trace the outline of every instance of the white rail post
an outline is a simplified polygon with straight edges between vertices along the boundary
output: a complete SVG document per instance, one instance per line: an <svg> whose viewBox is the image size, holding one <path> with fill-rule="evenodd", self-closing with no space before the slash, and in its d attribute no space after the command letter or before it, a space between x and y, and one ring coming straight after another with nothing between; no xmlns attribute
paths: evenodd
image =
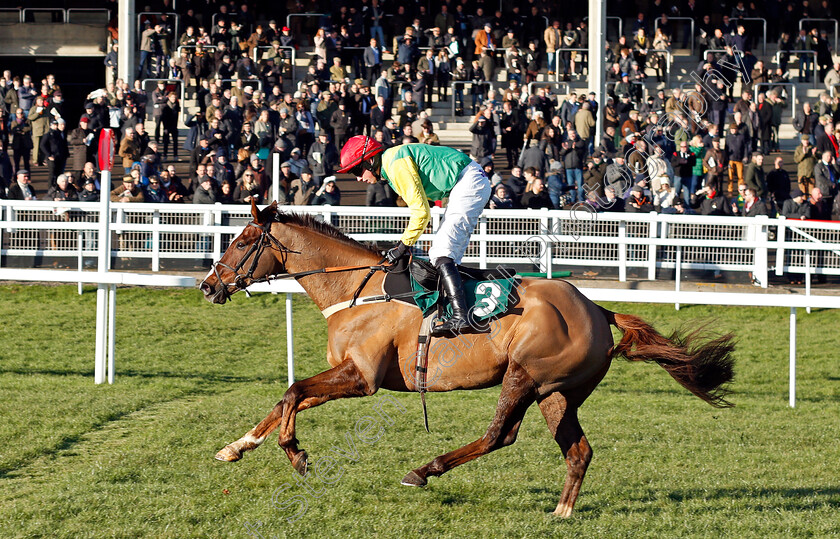
<svg viewBox="0 0 840 539"><path fill-rule="evenodd" d="M810 249L805 248L805 266L806 280L805 284L806 286L805 293L806 297L810 297L811 293L811 260ZM810 314L811 310L809 305L806 309L806 313Z"/></svg>
<svg viewBox="0 0 840 539"><path fill-rule="evenodd" d="M275 154L272 160L271 180L272 198L273 201L279 201L280 183L280 165L279 154Z"/></svg>
<svg viewBox="0 0 840 539"><path fill-rule="evenodd" d="M755 250L754 257L753 277L758 280L761 287L766 289L768 286L768 233L768 222L769 218L766 216L757 216L752 226L754 230L751 239L757 242L758 244Z"/></svg>
<svg viewBox="0 0 840 539"><path fill-rule="evenodd" d="M677 297L679 297L680 288L681 282L681 273L682 251L682 246L678 245L676 248L676 263L675 284L675 288L677 293ZM680 304L675 302L675 309L680 311Z"/></svg>
<svg viewBox="0 0 840 539"><path fill-rule="evenodd" d="M108 300L107 296L108 286L101 282L97 285L97 307L95 353L95 384L101 384L105 382L108 344ZM99 228L98 274L103 277L108 270L110 255L108 243L110 232L110 199L111 173L107 170L102 170L101 176Z"/></svg>
<svg viewBox="0 0 840 539"><path fill-rule="evenodd" d="M789 369L789 407L795 407L796 385L796 307L790 307L790 328L789 332L790 336Z"/></svg>
<svg viewBox="0 0 840 539"><path fill-rule="evenodd" d="M627 278L627 248L626 221L622 220L618 224L618 250L619 272L619 282L626 282Z"/></svg>
<svg viewBox="0 0 840 539"><path fill-rule="evenodd" d="M294 352L293 329L293 318L292 297L292 293L286 293L286 318L287 340L287 359L288 385L290 386L295 382L294 367Z"/></svg>
<svg viewBox="0 0 840 539"><path fill-rule="evenodd" d="M80 273L84 269L83 264L83 233L80 229L77 233L78 235L77 240L78 250L77 265L77 269ZM83 284L80 280L78 283L78 295L83 295Z"/></svg>
<svg viewBox="0 0 840 539"><path fill-rule="evenodd" d="M108 349L107 372L107 379L109 384L113 384L115 376L115 322L116 300L116 284L109 285L108 298Z"/></svg>
<svg viewBox="0 0 840 539"><path fill-rule="evenodd" d="M161 214L159 210L154 210L152 218L153 229L152 234L152 271L156 273L160 271L160 228Z"/></svg>

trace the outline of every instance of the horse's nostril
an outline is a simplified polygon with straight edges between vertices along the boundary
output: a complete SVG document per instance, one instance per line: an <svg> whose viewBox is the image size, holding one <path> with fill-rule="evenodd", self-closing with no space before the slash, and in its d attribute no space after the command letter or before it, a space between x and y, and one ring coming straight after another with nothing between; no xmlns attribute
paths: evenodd
<svg viewBox="0 0 840 539"><path fill-rule="evenodd" d="M212 294L213 290L212 286L208 284L209 283L203 281L198 288L206 295Z"/></svg>

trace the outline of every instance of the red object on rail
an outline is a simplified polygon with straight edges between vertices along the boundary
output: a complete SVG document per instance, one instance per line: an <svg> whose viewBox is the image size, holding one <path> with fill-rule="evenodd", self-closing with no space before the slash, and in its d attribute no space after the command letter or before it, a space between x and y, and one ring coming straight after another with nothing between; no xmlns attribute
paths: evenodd
<svg viewBox="0 0 840 539"><path fill-rule="evenodd" d="M115 140L115 136L112 129L103 128L100 133L98 151L98 163L100 171L111 171L113 164L113 160Z"/></svg>

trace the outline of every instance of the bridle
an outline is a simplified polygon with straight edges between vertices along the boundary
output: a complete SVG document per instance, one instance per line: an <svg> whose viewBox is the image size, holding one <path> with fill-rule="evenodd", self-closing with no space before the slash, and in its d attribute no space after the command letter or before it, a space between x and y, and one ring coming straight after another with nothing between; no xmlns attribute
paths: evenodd
<svg viewBox="0 0 840 539"><path fill-rule="evenodd" d="M268 247L280 252L282 266L285 270L288 254L301 254L301 251L296 251L285 246L282 242L272 235L270 230L272 221L267 223L262 225L250 221L246 226L251 226L260 230L260 237L250 247L235 267L218 261L213 264L212 270L219 283L219 292L225 300L230 300L236 291L243 290L250 297L247 287L256 283L261 283L283 278L299 278L315 274L353 271L365 269L370 270L353 296L354 303L364 287L376 271L390 271L391 265L381 265L385 260L384 256L377 265L326 267L313 270L291 273L286 272L255 278L254 273L259 263L260 257ZM233 273L234 277L232 282L224 282L219 267L227 269ZM240 272L252 254L253 258L245 274Z"/></svg>
<svg viewBox="0 0 840 539"><path fill-rule="evenodd" d="M231 266L220 261L213 263L212 270L220 285L220 291L226 301L231 299L232 294L239 290L245 290L251 283L268 281L267 276L256 280L253 275L259 263L260 257L268 246L273 248L281 253L281 262L284 268L289 253L300 254L300 252L288 248L270 233L271 222L261 225L250 221L246 226L252 226L260 230L260 236L250 247L235 267ZM235 275L232 282L224 282L221 276L220 267L230 270ZM247 262L253 255L250 265L244 274L239 272ZM233 291L229 290L232 285L234 287Z"/></svg>

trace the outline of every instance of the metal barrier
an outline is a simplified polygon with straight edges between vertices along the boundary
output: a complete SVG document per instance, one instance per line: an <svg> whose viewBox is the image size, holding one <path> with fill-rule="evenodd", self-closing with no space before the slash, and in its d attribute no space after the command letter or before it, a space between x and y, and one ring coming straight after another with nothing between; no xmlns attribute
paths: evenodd
<svg viewBox="0 0 840 539"><path fill-rule="evenodd" d="M787 53L790 56L797 56L798 60L800 55L805 54L812 54L814 58L812 62L813 70L814 88L817 88L819 82L817 60L817 52L813 50L792 50L788 51L777 51L773 58L773 62L779 65L780 54ZM802 77L802 73L799 74L800 78Z"/></svg>
<svg viewBox="0 0 840 539"><path fill-rule="evenodd" d="M291 59L290 68L292 88L296 83L295 73L296 55L296 49L291 46L279 46L278 48L282 50L291 50ZM269 50L275 48L270 45L268 46L258 46L254 48L254 55L253 59L255 64L259 64L261 55L258 54L260 50Z"/></svg>
<svg viewBox="0 0 840 539"><path fill-rule="evenodd" d="M762 54L765 55L767 54L767 23L766 19L758 17L745 17L737 20L740 21L762 21L762 33L763 37L762 42Z"/></svg>
<svg viewBox="0 0 840 539"><path fill-rule="evenodd" d="M190 50L195 51L198 47L195 45L179 45L176 50L176 55L180 57L181 52L184 50ZM211 50L215 51L217 47L214 45L202 45L202 49L207 50Z"/></svg>
<svg viewBox="0 0 840 539"><path fill-rule="evenodd" d="M173 17L175 21L173 32L174 32L173 39L175 41L180 34L180 14L169 12L143 12L137 14L137 30L136 39L140 41L142 33L142 27L144 18L149 18L150 16L165 15L168 17Z"/></svg>
<svg viewBox="0 0 840 539"><path fill-rule="evenodd" d="M641 88L642 100L645 100L647 97L647 88L645 84L641 82L637 81L633 81L629 83L632 86L640 86ZM606 82L605 85L605 91L609 94L612 87L614 95L614 89L618 82ZM686 84L694 84L692 83L684 83L681 86L682 89Z"/></svg>
<svg viewBox="0 0 840 539"><path fill-rule="evenodd" d="M691 42L690 50L693 55L695 44L695 23L694 18L690 17L672 17L668 16L668 21L681 20L690 22L691 29L690 44ZM659 23L660 19L657 18L654 25L657 30L659 27Z"/></svg>
<svg viewBox="0 0 840 539"><path fill-rule="evenodd" d="M451 103L451 116L454 117L455 116L456 106L455 91L456 85L465 85L469 84L471 88L473 84L472 81L466 81L454 80L450 82L450 96L452 100ZM493 83L486 81L481 83L481 84L485 86L488 90L493 88ZM463 105L466 109L466 98L464 97L464 101ZM396 103L396 100L393 101ZM404 81L400 81L401 83ZM392 98L393 100L393 93Z"/></svg>
<svg viewBox="0 0 840 539"><path fill-rule="evenodd" d="M560 53L567 52L575 53L578 52L587 52L590 50L587 48L558 48L555 52L555 81L559 81L561 74L559 67L561 60Z"/></svg>
<svg viewBox="0 0 840 539"><path fill-rule="evenodd" d="M618 22L618 32L615 40L613 41L618 41L618 37L623 36L623 18L616 16L607 16L606 18L608 26L610 20L614 20ZM587 21L589 17L585 16L582 20ZM604 34L607 35L607 29L605 29Z"/></svg>
<svg viewBox="0 0 840 539"><path fill-rule="evenodd" d="M61 12L61 23L67 23L67 15L66 11L60 8L23 8L21 14L21 22L40 22L35 20L34 19L34 13L38 12L42 13L46 12L51 13L56 13ZM33 21L27 21L27 13L33 14ZM48 22L54 22L53 20Z"/></svg>
<svg viewBox="0 0 840 539"><path fill-rule="evenodd" d="M20 8L0 8L0 19L6 17L2 17L2 14L8 13L12 14L16 14L16 17L8 17L10 23L24 23L22 9ZM11 20L15 18L18 20Z"/></svg>
<svg viewBox="0 0 840 539"><path fill-rule="evenodd" d="M840 29L840 22L838 19L824 18L804 18L799 20L799 29L802 30L804 21L829 22L833 22L834 26L834 41L835 43L833 51L835 55L839 53L838 48L838 36Z"/></svg>
<svg viewBox="0 0 840 539"><path fill-rule="evenodd" d="M66 22L69 24L102 24L103 26L108 24L110 15L110 10L103 8L68 8L66 11ZM86 14L102 13L105 15L103 20L99 21L90 21L86 23L74 23L71 16L75 13L80 14Z"/></svg>
<svg viewBox="0 0 840 539"><path fill-rule="evenodd" d="M548 81L533 81L527 85L527 91L529 96L534 95L534 87L564 88L562 94L558 92L554 92L555 95L568 95L570 92L570 87L569 83L564 82Z"/></svg>
<svg viewBox="0 0 840 539"><path fill-rule="evenodd" d="M243 85L256 85L256 89L262 92L263 90L263 82L259 79L216 79L216 84L225 83L234 83L239 80L243 81Z"/></svg>
<svg viewBox="0 0 840 539"><path fill-rule="evenodd" d="M797 93L796 84L792 83L758 83L754 85L754 98L757 103L760 86L761 87L766 87L773 88L781 86L791 88L792 99L790 102L791 110L795 111L796 106L797 102Z"/></svg>
<svg viewBox="0 0 840 539"><path fill-rule="evenodd" d="M321 13L292 13L287 15L286 20L286 26L291 28L291 17L324 17L328 15Z"/></svg>

